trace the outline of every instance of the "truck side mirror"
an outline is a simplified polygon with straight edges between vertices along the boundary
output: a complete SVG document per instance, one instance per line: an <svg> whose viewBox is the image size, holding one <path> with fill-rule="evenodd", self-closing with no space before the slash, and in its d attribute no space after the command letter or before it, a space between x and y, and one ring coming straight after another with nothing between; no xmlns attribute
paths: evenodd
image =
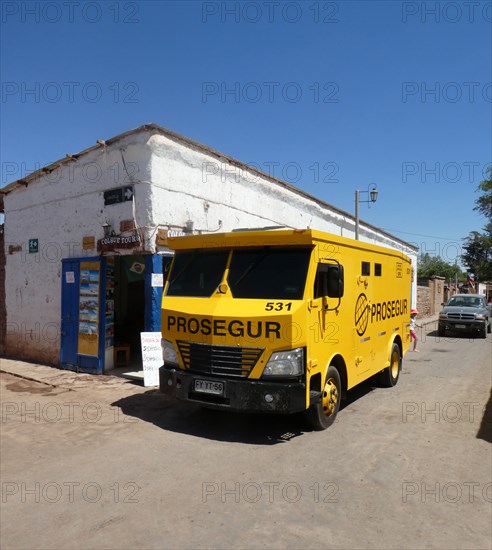
<svg viewBox="0 0 492 550"><path fill-rule="evenodd" d="M339 298L343 297L344 291L344 277L343 266L336 264L338 265L329 266L328 271L328 287L326 295L332 298Z"/></svg>

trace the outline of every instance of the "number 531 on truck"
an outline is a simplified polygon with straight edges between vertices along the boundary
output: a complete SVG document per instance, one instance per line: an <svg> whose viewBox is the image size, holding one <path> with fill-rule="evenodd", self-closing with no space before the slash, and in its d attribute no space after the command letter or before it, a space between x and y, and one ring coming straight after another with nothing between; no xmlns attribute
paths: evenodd
<svg viewBox="0 0 492 550"><path fill-rule="evenodd" d="M404 355L410 347L409 320L412 270L410 258L395 250L310 229L279 229L234 232L210 235L195 235L171 238L168 244L175 252L165 285L162 303L162 341L164 364L159 370L160 391L184 401L218 409L249 412L298 413L304 411L312 427L319 431L333 424L345 392L376 374L383 385L394 386L398 380Z"/></svg>

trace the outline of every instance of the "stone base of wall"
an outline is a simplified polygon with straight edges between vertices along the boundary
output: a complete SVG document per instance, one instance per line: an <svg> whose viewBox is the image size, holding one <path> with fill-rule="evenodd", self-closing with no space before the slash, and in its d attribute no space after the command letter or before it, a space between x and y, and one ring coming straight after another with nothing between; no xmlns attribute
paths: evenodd
<svg viewBox="0 0 492 550"><path fill-rule="evenodd" d="M15 331L9 331L5 338L4 357L30 362L34 362L39 364L59 367L59 349L55 346L51 346L43 348L40 347L39 341L31 341L28 335Z"/></svg>

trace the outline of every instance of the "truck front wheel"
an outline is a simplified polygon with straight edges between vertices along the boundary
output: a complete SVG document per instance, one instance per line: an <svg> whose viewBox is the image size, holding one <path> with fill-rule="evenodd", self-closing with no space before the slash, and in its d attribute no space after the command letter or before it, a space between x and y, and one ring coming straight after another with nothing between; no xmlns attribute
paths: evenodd
<svg viewBox="0 0 492 550"><path fill-rule="evenodd" d="M385 368L380 374L380 381L382 385L387 387L391 387L395 386L398 381L401 368L401 356L400 349L398 344L394 343L391 350L390 359L390 363L389 367Z"/></svg>
<svg viewBox="0 0 492 550"><path fill-rule="evenodd" d="M310 425L314 430L321 431L331 426L334 422L340 406L341 392L341 379L338 371L332 364L328 369L324 386L321 390L321 396L319 402L311 406L306 412L307 419Z"/></svg>

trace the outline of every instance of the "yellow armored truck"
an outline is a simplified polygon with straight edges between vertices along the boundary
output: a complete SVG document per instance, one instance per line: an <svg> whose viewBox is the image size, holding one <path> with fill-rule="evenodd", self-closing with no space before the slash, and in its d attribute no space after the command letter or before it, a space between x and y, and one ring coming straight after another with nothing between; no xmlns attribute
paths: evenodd
<svg viewBox="0 0 492 550"><path fill-rule="evenodd" d="M295 413L304 411L314 429L323 430L332 424L346 391L376 374L384 386L394 386L398 380L404 355L410 344L409 323L412 269L410 259L398 251L310 229L274 229L169 238L169 246L176 251L165 285L162 303L162 341L164 364L159 370L160 391L184 401L218 409L251 412Z"/></svg>

